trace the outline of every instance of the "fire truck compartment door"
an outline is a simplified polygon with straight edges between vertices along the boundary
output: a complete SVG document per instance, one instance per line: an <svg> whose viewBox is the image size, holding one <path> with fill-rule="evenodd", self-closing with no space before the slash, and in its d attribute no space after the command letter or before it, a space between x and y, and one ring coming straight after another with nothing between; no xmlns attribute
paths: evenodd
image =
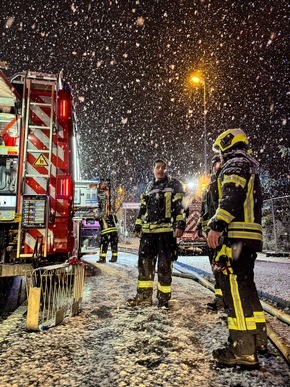
<svg viewBox="0 0 290 387"><path fill-rule="evenodd" d="M16 205L16 196L8 195L0 195L0 221L9 221L14 220Z"/></svg>

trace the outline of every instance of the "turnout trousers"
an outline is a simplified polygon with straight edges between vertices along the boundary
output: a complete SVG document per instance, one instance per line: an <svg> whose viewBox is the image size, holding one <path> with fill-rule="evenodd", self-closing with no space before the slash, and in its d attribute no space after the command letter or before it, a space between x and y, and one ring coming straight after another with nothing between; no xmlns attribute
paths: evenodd
<svg viewBox="0 0 290 387"><path fill-rule="evenodd" d="M221 286L221 278L223 274L220 272L213 271L213 273L215 280L214 289L215 287L215 296L217 297L221 297L223 296ZM211 266L212 267L216 253L216 250L214 249L208 248L209 262Z"/></svg>
<svg viewBox="0 0 290 387"><path fill-rule="evenodd" d="M157 263L157 274L158 278L157 295L157 299L162 302L166 302L170 300L171 296L172 268L172 263L177 257L176 240L172 232L166 232L164 233L146 233L142 234L140 242L138 264L138 281L137 294L140 299L152 299L154 280L156 261Z"/></svg>
<svg viewBox="0 0 290 387"><path fill-rule="evenodd" d="M228 269L222 272L221 281L221 286L225 305L228 310L228 318L229 342L233 349L238 354L243 355L254 354L260 345L267 345L267 337L266 322L263 310L258 295L254 280L254 265L257 254L248 247L243 246L238 257L234 257L234 248L233 251L233 257L228 264Z"/></svg>
<svg viewBox="0 0 290 387"><path fill-rule="evenodd" d="M100 256L100 259L106 259L107 252L109 244L110 242L111 246L112 258L115 259L113 258L117 259L118 253L118 233L116 232L109 232L111 233L101 234Z"/></svg>

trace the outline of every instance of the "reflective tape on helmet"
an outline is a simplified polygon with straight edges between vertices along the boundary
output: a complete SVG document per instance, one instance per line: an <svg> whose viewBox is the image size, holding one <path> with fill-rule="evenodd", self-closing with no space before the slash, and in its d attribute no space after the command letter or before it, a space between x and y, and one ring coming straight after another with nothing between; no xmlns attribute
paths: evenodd
<svg viewBox="0 0 290 387"><path fill-rule="evenodd" d="M248 145L248 139L246 135L243 130L239 128L234 128L236 129L230 129L224 132L220 135L218 136L213 145L213 149L214 151L218 151L225 152L225 151L230 149L235 145L238 143L243 143L247 145Z"/></svg>

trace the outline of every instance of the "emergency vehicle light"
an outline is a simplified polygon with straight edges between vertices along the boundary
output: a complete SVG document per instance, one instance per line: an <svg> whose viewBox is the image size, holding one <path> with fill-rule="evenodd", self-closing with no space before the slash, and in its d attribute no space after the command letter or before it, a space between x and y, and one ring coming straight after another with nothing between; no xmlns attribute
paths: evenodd
<svg viewBox="0 0 290 387"><path fill-rule="evenodd" d="M58 118L61 119L68 119L69 113L69 101L66 99L62 99L62 97L59 101Z"/></svg>
<svg viewBox="0 0 290 387"><path fill-rule="evenodd" d="M66 178L59 178L58 180L58 184L57 197L60 199L67 199L72 196L73 192L73 187L72 180L68 177L64 177Z"/></svg>

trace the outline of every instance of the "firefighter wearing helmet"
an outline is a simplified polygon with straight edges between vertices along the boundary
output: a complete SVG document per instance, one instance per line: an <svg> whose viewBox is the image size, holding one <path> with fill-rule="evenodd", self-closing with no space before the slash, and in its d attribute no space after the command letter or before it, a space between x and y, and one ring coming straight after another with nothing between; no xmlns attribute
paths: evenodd
<svg viewBox="0 0 290 387"><path fill-rule="evenodd" d="M225 304L228 311L228 320L229 338L228 347L212 351L215 362L228 366L242 365L248 367L256 367L258 363L257 353L267 351L267 337L265 316L259 299L254 281L254 265L257 254L262 248L262 235L261 216L262 200L261 187L258 172L258 163L250 154L248 147L248 139L243 130L238 128L227 130L217 137L213 145L214 151L219 152L222 162L222 167L218 179L219 205L213 217L209 220L208 225L210 229L207 240L209 248L216 249L214 261L215 270L221 272L221 286Z"/></svg>

